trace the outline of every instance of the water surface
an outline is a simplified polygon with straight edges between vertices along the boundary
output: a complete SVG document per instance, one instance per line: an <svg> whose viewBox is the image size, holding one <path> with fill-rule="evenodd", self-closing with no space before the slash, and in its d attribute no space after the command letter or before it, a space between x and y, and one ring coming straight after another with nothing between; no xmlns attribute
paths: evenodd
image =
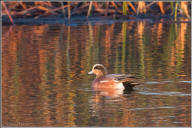
<svg viewBox="0 0 192 128"><path fill-rule="evenodd" d="M3 26L2 55L2 106L3 126L132 126L136 127L147 126L191 126L191 34L191 25L187 23L153 23L146 21L131 21L108 24L97 23L85 25L74 25L68 26L59 24L53 25L29 25ZM134 91L126 92L122 95L110 92L96 93L91 89L91 84L94 77L87 74L95 63L103 63L107 68L109 73L130 73L135 75L141 79L144 83L134 88Z"/></svg>

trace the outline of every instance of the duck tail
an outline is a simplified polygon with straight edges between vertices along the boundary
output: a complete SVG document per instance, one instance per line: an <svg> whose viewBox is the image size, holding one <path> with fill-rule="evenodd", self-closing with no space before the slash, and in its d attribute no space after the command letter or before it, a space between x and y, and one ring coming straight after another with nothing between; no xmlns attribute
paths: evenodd
<svg viewBox="0 0 192 128"><path fill-rule="evenodd" d="M126 91L132 91L134 86L139 85L139 83L133 82L123 82L123 84L125 88Z"/></svg>

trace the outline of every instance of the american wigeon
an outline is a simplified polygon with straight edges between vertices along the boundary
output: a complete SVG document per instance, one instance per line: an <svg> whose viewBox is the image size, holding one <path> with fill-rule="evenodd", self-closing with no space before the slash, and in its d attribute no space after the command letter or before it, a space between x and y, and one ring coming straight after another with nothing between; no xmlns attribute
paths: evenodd
<svg viewBox="0 0 192 128"><path fill-rule="evenodd" d="M92 87L97 90L102 89L110 89L110 88L122 90L132 90L132 88L136 85L138 85L136 77L132 76L134 75L126 74L107 74L107 71L105 67L101 64L95 64L92 69L88 74L94 74L96 75L96 79L92 82Z"/></svg>

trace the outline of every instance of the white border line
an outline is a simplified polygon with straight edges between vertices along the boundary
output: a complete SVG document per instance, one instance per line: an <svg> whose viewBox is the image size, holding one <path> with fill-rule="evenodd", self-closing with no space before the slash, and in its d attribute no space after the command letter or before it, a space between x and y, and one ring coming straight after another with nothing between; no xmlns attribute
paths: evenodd
<svg viewBox="0 0 192 128"><path fill-rule="evenodd" d="M91 1L100 2L112 1L117 2L130 1L135 2L142 1L149 2L158 1L160 0L50 0L48 1L53 2L61 2L61 1L65 2L69 1L74 2L87 2ZM1 17L0 21L0 25L1 31L0 29L1 38L0 36L1 43L0 50L1 54L0 59L1 63L0 67L1 77L0 83L1 81L0 94L1 100L0 104L1 108L0 122L1 128L2 126L2 15ZM186 1L191 2L191 14L192 12L192 4L191 0L162 0L160 1L166 2L177 2ZM5 2L9 2L13 1L16 2L20 2L21 0L2 0ZM38 0L22 0L24 2L30 2L41 1ZM0 14L1 16L2 14L2 10L1 1L0 3ZM4 128L20 128L18 127L3 127ZM191 54L191 68L192 66L192 52ZM44 127L47 128L57 128L55 127ZM179 127L182 128L191 128L189 127ZM47 1L49 0L47 0L40 0L46 2ZM192 29L191 31L191 38L192 36ZM36 127L29 127L32 128L38 128ZM90 128L88 127L81 127L84 128ZM162 127L163 128L170 128L168 127ZM191 98L191 104L192 102L192 96ZM29 128L27 127L21 127L24 128ZM191 45L192 43L192 38L191 40ZM192 116L192 111L191 113L191 118ZM191 125L192 123L192 118L191 120ZM192 91L192 87L191 88L191 93ZM147 127L150 128L154 128L152 127ZM192 23L191 21L191 25L192 27ZM191 79L192 81L192 77L191 75ZM157 128L161 128L161 127L157 127ZM192 51L192 46L191 49ZM135 127L138 128L140 127ZM191 85L192 86L192 82Z"/></svg>

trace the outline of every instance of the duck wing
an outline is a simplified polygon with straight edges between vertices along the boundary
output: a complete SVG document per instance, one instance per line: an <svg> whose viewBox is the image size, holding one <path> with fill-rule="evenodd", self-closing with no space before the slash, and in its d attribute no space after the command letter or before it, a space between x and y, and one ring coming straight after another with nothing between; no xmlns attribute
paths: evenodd
<svg viewBox="0 0 192 128"><path fill-rule="evenodd" d="M138 81L139 81L136 77L130 74L110 74L110 77L113 77L115 81L120 82L122 82L126 89L127 88L131 88L137 85L139 85Z"/></svg>
<svg viewBox="0 0 192 128"><path fill-rule="evenodd" d="M133 79L136 79L136 77L130 74L108 74L107 77L109 78L113 78L115 80L120 82L129 81Z"/></svg>
<svg viewBox="0 0 192 128"><path fill-rule="evenodd" d="M116 80L123 82L127 80L133 79L137 78L136 77L130 74L114 74L115 81Z"/></svg>

